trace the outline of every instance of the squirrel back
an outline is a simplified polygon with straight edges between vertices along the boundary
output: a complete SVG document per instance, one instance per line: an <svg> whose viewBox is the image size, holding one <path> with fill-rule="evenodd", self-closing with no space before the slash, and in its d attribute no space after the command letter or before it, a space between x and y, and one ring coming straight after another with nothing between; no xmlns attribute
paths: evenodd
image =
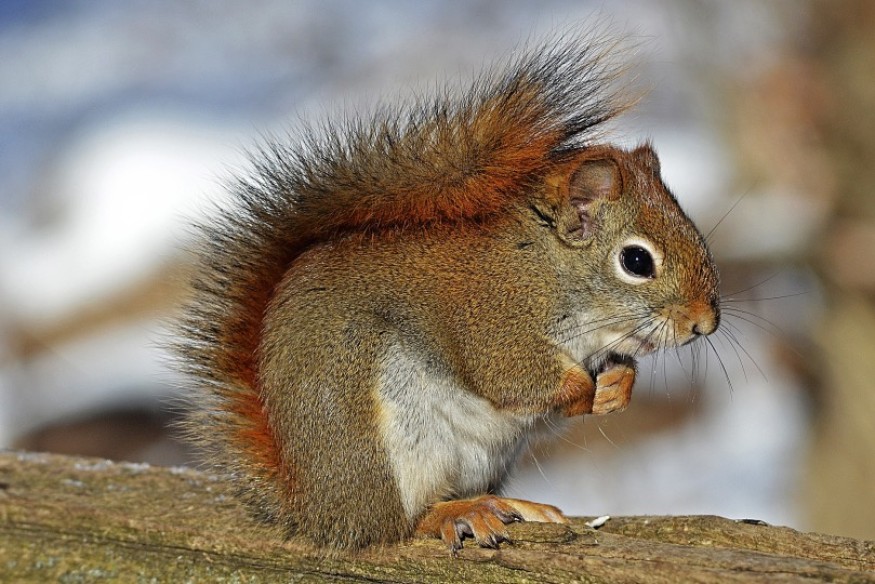
<svg viewBox="0 0 875 584"><path fill-rule="evenodd" d="M630 105L615 84L622 70L614 64L615 42L568 39L525 51L476 79L468 90L441 89L433 97L415 99L407 106L388 106L369 119L345 118L308 129L297 147L272 142L253 156L255 172L232 186L237 205L200 227L203 236L192 298L180 323L175 351L192 387L185 432L206 451L209 461L232 475L241 493L265 519L277 522L288 532L294 532L296 520L289 509L296 496L295 470L283 458L260 387L259 354L265 315L277 289L295 259L311 247L351 233L378 234L382 231L475 221L499 213L525 195L527 189L593 141L606 123Z"/></svg>

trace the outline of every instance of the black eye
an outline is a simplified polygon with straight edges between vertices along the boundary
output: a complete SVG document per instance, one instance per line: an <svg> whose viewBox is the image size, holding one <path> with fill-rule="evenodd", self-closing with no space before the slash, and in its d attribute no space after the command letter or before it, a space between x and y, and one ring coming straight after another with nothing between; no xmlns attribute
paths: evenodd
<svg viewBox="0 0 875 584"><path fill-rule="evenodd" d="M625 271L631 275L644 278L651 278L655 277L655 266L653 258L649 251L642 247L634 245L630 245L622 249L620 257L621 263Z"/></svg>

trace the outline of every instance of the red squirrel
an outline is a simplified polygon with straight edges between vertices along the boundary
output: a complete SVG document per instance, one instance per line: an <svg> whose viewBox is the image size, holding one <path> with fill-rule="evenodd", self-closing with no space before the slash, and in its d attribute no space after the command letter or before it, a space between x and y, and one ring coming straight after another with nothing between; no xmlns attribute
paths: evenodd
<svg viewBox="0 0 875 584"><path fill-rule="evenodd" d="M380 109L370 119L345 117L311 128L296 145L270 144L253 156L255 171L232 186L236 204L205 224L193 295L180 324L176 353L192 388L185 428L216 468L229 475L241 497L262 520L328 548L356 548L402 540L415 534L439 537L454 551L466 536L493 548L508 537L504 525L519 520L565 522L557 507L497 496L527 439L544 420L613 412L629 404L638 356L690 342L716 331L720 318L717 270L705 241L660 178L659 160L650 144L630 150L596 142L605 124L629 105L613 88L619 71L604 43L566 40L528 50L481 75L465 91L439 90L434 96Z"/></svg>

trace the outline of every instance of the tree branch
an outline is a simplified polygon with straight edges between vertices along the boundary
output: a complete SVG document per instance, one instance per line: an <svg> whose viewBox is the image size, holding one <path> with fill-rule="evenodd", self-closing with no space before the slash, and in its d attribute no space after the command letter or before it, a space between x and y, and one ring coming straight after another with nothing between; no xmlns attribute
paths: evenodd
<svg viewBox="0 0 875 584"><path fill-rule="evenodd" d="M157 580L163 582L203 581L266 582L635 582L875 582L875 543L712 517L628 517L611 519L597 531L586 526L583 519L573 519L570 525L514 524L509 530L514 543L497 550L476 548L470 541L454 560L439 541L423 540L352 554L329 554L296 541L284 542L274 531L251 520L218 477L187 469L154 467L92 459L6 451L0 453L0 582Z"/></svg>

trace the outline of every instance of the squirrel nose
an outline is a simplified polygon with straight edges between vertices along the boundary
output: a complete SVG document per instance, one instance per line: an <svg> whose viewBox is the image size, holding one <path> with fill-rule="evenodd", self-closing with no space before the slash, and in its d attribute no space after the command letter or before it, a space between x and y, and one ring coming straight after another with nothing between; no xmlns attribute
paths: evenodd
<svg viewBox="0 0 875 584"><path fill-rule="evenodd" d="M701 324L699 323L695 323L693 327L692 332L693 334L698 336L710 334L714 330L703 330L703 327L699 325Z"/></svg>
<svg viewBox="0 0 875 584"><path fill-rule="evenodd" d="M692 335L699 336L709 335L716 331L720 322L720 312L717 303L710 303L701 310L693 322L692 331Z"/></svg>

